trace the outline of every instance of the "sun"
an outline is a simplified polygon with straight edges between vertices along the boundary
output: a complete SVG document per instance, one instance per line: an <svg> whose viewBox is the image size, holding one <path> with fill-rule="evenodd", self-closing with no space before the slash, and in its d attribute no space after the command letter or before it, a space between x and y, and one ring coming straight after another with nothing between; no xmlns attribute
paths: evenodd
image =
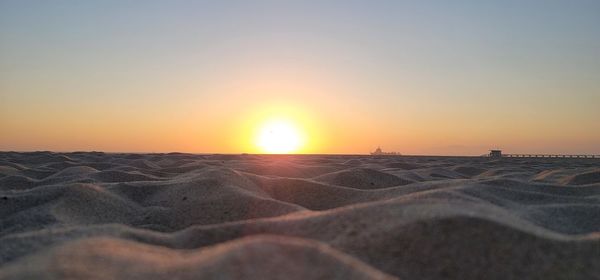
<svg viewBox="0 0 600 280"><path fill-rule="evenodd" d="M298 152L303 143L303 138L297 125L293 122L289 120L271 120L266 122L260 127L257 138L257 145L262 152L273 154L285 154Z"/></svg>

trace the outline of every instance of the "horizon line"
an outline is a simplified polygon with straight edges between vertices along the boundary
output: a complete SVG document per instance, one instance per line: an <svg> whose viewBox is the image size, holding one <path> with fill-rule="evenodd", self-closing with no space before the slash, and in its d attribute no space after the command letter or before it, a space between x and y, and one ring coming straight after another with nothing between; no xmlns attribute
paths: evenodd
<svg viewBox="0 0 600 280"><path fill-rule="evenodd" d="M200 155L236 155L240 156L247 155L270 156L362 156L385 157L488 157L488 153L477 155L469 155L465 154L461 155L439 154L402 154L402 153L395 155L375 155L368 153L279 153L248 153L244 152L236 153L208 152L186 152L174 151L166 152L144 151L112 151L90 150L72 150L68 151L48 150L0 150L0 153L61 153L65 154L70 153L93 153L116 154L177 154ZM517 154L503 154L506 155L528 155L524 157L517 157L503 156L503 158L563 158L559 156L586 156L597 159L600 158L600 154L586 153L565 154L555 153L519 153ZM549 156L558 156L556 157L547 157Z"/></svg>

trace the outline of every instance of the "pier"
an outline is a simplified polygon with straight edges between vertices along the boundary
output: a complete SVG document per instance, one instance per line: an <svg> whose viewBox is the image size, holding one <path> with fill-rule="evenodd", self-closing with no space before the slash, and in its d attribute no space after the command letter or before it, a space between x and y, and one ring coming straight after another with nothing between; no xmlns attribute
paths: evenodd
<svg viewBox="0 0 600 280"><path fill-rule="evenodd" d="M600 159L600 155L570 154L505 154L500 150L490 150L489 154L484 156L495 158L585 158L589 158L593 159L597 158Z"/></svg>
<svg viewBox="0 0 600 280"><path fill-rule="evenodd" d="M600 158L600 155L575 155L555 154L503 154L502 157L517 158Z"/></svg>

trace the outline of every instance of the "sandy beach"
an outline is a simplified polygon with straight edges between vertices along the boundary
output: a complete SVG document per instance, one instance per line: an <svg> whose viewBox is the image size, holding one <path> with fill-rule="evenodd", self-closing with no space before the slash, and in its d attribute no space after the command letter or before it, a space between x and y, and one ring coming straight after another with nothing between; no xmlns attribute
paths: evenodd
<svg viewBox="0 0 600 280"><path fill-rule="evenodd" d="M469 157L292 156L156 154L54 153L47 152L23 153L0 153L0 279L599 279L600 271L600 166L598 159L493 159Z"/></svg>

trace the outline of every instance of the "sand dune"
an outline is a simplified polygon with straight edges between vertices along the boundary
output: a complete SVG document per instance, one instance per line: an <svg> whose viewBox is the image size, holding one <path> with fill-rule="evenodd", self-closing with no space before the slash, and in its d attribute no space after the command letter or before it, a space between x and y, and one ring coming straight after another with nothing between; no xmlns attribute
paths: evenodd
<svg viewBox="0 0 600 280"><path fill-rule="evenodd" d="M0 153L0 279L199 279L577 279L600 279L600 162L592 159L506 159L422 157L200 155L178 154L38 153Z"/></svg>
<svg viewBox="0 0 600 280"><path fill-rule="evenodd" d="M83 279L146 279L151 278L176 279L288 279L395 279L391 276L387 275L349 256L339 252L322 243L303 239L278 236L262 236L258 235L229 242L190 252L177 251L118 239L93 238L72 242L64 246L56 247L42 254L30 257L13 265L9 265L0 273L0 277L18 279L29 278L64 279L64 277Z"/></svg>

